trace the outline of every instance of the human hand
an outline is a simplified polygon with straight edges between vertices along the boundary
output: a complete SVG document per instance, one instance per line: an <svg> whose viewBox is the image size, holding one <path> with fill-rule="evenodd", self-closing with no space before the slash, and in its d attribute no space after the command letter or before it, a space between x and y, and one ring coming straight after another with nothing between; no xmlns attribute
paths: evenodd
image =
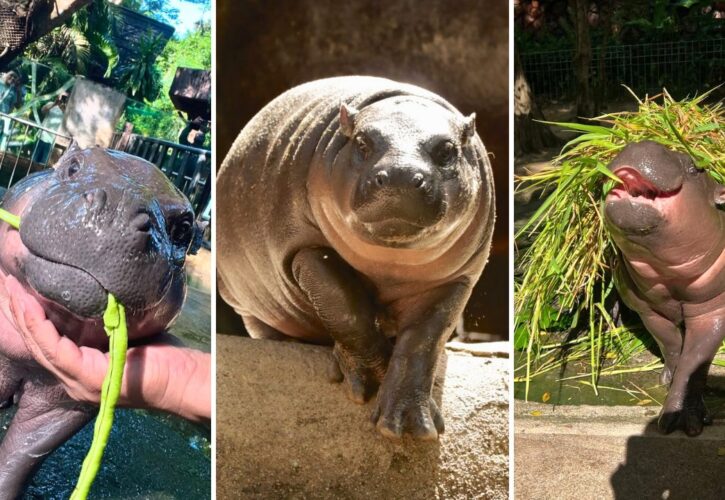
<svg viewBox="0 0 725 500"><path fill-rule="evenodd" d="M167 411L195 421L202 421L211 419L211 358L209 354L195 350L173 346L163 342L129 348L119 402L120 406L157 409ZM97 349L77 345L69 338L61 336L55 327L47 318L39 302L21 286L14 277L10 276L5 281L5 303L9 302L9 307L2 307L2 297L0 303L4 317L0 319L12 325L29 353L40 365L55 375L71 398L78 401L96 404L100 402L101 390L109 362L109 355ZM7 331L1 339L19 343ZM0 332L4 326L0 322Z"/></svg>

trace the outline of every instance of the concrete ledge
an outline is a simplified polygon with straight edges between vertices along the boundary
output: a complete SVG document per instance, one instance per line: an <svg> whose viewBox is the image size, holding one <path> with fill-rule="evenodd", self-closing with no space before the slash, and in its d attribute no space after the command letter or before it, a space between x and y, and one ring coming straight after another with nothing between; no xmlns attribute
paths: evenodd
<svg viewBox="0 0 725 500"><path fill-rule="evenodd" d="M440 370L444 375L437 384L436 399L441 402L447 428L439 443L418 443L406 438L401 443L393 443L379 436L368 419L373 405L358 406L346 399L343 387L326 382L326 372L331 361L329 348L217 335L217 498L475 498L508 499L508 359L481 356L463 352L449 352Z"/></svg>
<svg viewBox="0 0 725 500"><path fill-rule="evenodd" d="M516 401L515 406L515 498L588 499L613 498L672 499L691 498L706 499L722 499L725 468L725 422L717 420L696 438L690 438L680 431L664 437L655 428L659 407L591 406L558 406Z"/></svg>

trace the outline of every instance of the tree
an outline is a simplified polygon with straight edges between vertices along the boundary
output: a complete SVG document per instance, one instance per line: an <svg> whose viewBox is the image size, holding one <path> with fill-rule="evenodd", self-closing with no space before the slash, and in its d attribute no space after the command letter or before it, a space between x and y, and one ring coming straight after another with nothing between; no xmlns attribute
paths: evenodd
<svg viewBox="0 0 725 500"><path fill-rule="evenodd" d="M593 95L590 83L590 69L592 58L592 50L589 23L588 17L590 4L588 0L570 0L569 3L573 15L575 28L575 46L573 66L575 75L576 85L575 91L576 95L576 108L578 117L592 117L595 113L595 108Z"/></svg>
<svg viewBox="0 0 725 500"><path fill-rule="evenodd" d="M138 55L125 63L119 72L118 83L119 89L134 99L152 101L157 98L161 87L161 73L156 64L157 55L166 43L165 38L158 36L146 36L139 41Z"/></svg>
<svg viewBox="0 0 725 500"><path fill-rule="evenodd" d="M515 121L514 126L515 135L514 140L515 156L539 151L544 148L556 145L558 141L552 131L544 124L540 123L534 120L544 120L544 116L537 105L530 87L524 74L519 51L515 50L514 108Z"/></svg>
<svg viewBox="0 0 725 500"><path fill-rule="evenodd" d="M53 8L37 8L33 10L23 9L12 9L17 14L23 14L27 16L24 21L25 31L24 38L18 43L0 43L0 71L4 68L31 43L48 33L68 20L73 13L88 5L92 0L53 0ZM3 0L1 7L7 12L15 4L27 6L33 3L25 0ZM0 34L7 35L15 27L10 25L13 19L4 17L0 21ZM4 39L1 35L0 41Z"/></svg>

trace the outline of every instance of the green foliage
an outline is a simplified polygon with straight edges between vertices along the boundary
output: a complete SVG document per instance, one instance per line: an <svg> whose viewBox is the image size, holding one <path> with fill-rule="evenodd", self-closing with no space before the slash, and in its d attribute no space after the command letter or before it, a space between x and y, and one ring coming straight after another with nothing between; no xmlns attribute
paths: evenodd
<svg viewBox="0 0 725 500"><path fill-rule="evenodd" d="M177 68L184 67L211 70L211 26L199 20L195 30L169 41L161 53L163 39L147 36L139 42L139 56L117 68L118 53L111 36L116 20L113 9L106 0L94 0L90 6L75 13L70 20L29 47L24 57L36 62L35 92L27 95L31 99L55 92L76 75L94 74L105 73L105 78L110 78L112 70L116 69L111 85L129 96L124 118L118 123L121 129L125 120L133 123L135 133L177 141L179 132L186 125L167 96ZM130 0L121 4L160 21L167 22L176 18L166 1ZM32 69L31 61L23 60L17 67L28 79ZM210 0L183 0L189 3L199 4L208 9L211 5Z"/></svg>
<svg viewBox="0 0 725 500"><path fill-rule="evenodd" d="M25 57L50 67L53 74L74 75L87 75L92 66L103 68L107 76L118 62L118 55L110 35L115 20L106 0L95 0L91 5L74 13L69 21L42 37L27 48L24 53ZM58 81L54 77L52 81Z"/></svg>
<svg viewBox="0 0 725 500"><path fill-rule="evenodd" d="M211 31L205 25L198 25L197 29L187 34L183 38L170 40L157 62L158 68L161 73L162 90L156 99L148 105L143 105L139 103L128 103L126 111L126 120L134 124L134 131L140 134L176 141L181 130L185 126L185 121L179 117L168 96L168 92L174 77L177 67L211 70ZM210 138L207 134L206 142L207 148L210 143Z"/></svg>
<svg viewBox="0 0 725 500"><path fill-rule="evenodd" d="M140 40L137 54L120 68L118 79L118 88L130 97L140 100L147 100L151 101L157 98L161 89L161 73L156 64L157 55L166 41L162 36L146 36Z"/></svg>

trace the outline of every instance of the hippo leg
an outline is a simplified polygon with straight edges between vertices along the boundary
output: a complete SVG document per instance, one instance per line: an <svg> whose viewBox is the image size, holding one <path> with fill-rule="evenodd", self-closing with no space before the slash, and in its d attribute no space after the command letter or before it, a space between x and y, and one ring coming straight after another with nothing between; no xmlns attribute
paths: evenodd
<svg viewBox="0 0 725 500"><path fill-rule="evenodd" d="M406 431L416 438L434 440L444 431L444 422L441 414L431 395L438 360L459 319L471 291L470 284L459 282L445 285L415 297L408 298L394 307L404 315L402 324L406 325L398 335L392 357L378 396L373 416L373 420L381 434L391 438L400 438Z"/></svg>
<svg viewBox="0 0 725 500"><path fill-rule="evenodd" d="M664 367L660 376L660 383L664 385L670 384L678 363L683 344L682 330L672 322L653 311L639 315L645 327L652 335L656 341L664 358Z"/></svg>
<svg viewBox="0 0 725 500"><path fill-rule="evenodd" d="M93 418L96 412L94 408L70 400L62 388L56 383L45 380L36 380L25 380L20 390L18 401L18 409L0 446L0 498L19 498L26 482L48 454L55 450Z"/></svg>
<svg viewBox="0 0 725 500"><path fill-rule="evenodd" d="M7 358L0 356L0 409L4 409L12 406L14 400L22 381L22 375L14 364L10 362Z"/></svg>
<svg viewBox="0 0 725 500"><path fill-rule="evenodd" d="M703 395L710 365L725 336L725 325L722 320L722 314L696 318L686 321L686 330L682 352L665 402L657 425L662 433L669 433L680 427L690 436L696 436L702 432L703 426L712 423L704 404Z"/></svg>
<svg viewBox="0 0 725 500"><path fill-rule="evenodd" d="M377 311L370 292L354 270L331 249L323 248L302 249L293 258L292 269L296 281L310 302L318 318L335 342L333 353L336 359L342 376L346 380L349 398L358 403L364 403L374 394L384 376L392 348L389 342L376 323Z"/></svg>

